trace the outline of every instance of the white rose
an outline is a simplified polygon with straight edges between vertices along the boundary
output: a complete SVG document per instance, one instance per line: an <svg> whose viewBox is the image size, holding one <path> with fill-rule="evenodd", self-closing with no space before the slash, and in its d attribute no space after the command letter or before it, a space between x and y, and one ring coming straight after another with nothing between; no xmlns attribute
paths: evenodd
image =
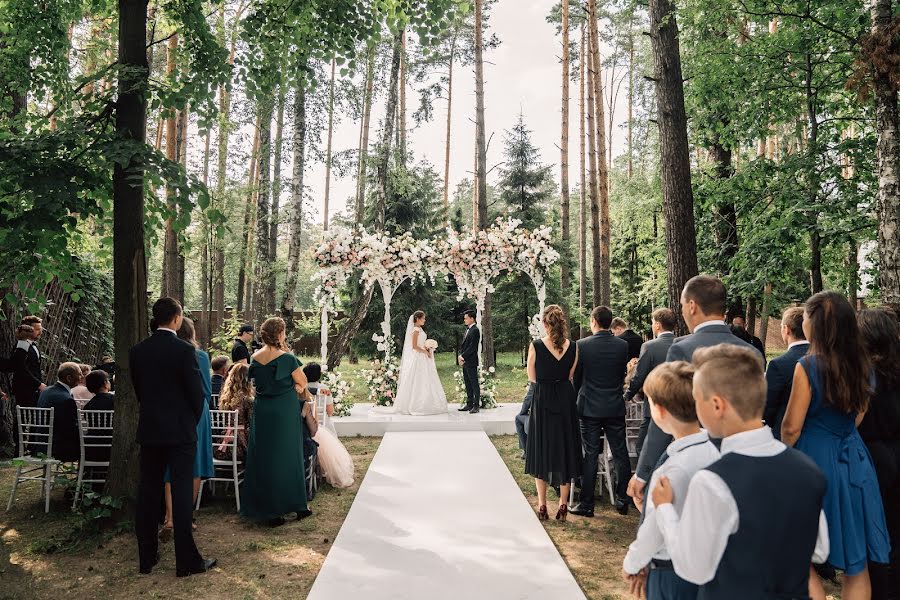
<svg viewBox="0 0 900 600"><path fill-rule="evenodd" d="M495 373L496 369L493 366L488 369L489 373Z"/></svg>

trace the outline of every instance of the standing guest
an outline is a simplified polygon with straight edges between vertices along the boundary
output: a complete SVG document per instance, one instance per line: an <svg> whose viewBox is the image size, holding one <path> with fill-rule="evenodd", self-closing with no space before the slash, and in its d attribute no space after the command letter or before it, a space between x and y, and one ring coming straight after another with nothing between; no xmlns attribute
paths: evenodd
<svg viewBox="0 0 900 600"><path fill-rule="evenodd" d="M211 379L211 393L213 397L219 397L221 394L222 387L231 367L228 356L220 355L211 359L211 366L213 373ZM209 408L216 409L214 400Z"/></svg>
<svg viewBox="0 0 900 600"><path fill-rule="evenodd" d="M538 517L541 521L549 519L547 508L547 485L560 486L559 506L555 519L565 522L567 516L570 481L582 472L582 451L576 404L576 396L572 381L578 362L579 347L568 339L568 319L559 305L550 305L544 309L542 318L546 336L533 342L529 348L527 364L528 381L535 386L528 428L525 465L525 472L535 477L538 499Z"/></svg>
<svg viewBox="0 0 900 600"><path fill-rule="evenodd" d="M694 352L698 349L723 344L730 344L748 348L754 347L735 336L724 320L725 316L727 295L724 284L717 277L700 275L692 278L686 283L681 295L681 313L688 328L692 333L674 340L667 354L667 361L691 361ZM642 505L644 488L651 475L655 465L672 439L651 422L641 450L635 475L628 484L628 495L634 498L638 506Z"/></svg>
<svg viewBox="0 0 900 600"><path fill-rule="evenodd" d="M111 388L113 391L115 388L115 384L116 364L112 357L108 355L106 355L101 358L101 363L92 369L105 371L109 375Z"/></svg>
<svg viewBox="0 0 900 600"><path fill-rule="evenodd" d="M111 392L111 383L107 371L95 370L89 373L85 379L85 384L87 388L93 395L90 401L84 406L84 410L114 410L114 396ZM91 461L99 461L106 462L110 461L111 447L90 446L86 449L86 458ZM89 431L85 443L97 443L91 441L90 435L98 435ZM109 438L100 438L96 441L107 441ZM108 435L108 430L99 435Z"/></svg>
<svg viewBox="0 0 900 600"><path fill-rule="evenodd" d="M900 592L900 483L900 342L900 328L895 314L887 310L863 309L857 316L864 347L871 360L875 375L874 393L865 416L859 426L859 432L869 449L878 479L883 503L891 546L890 563L887 567L870 561L869 566L873 600L885 600L891 597L891 589L895 599Z"/></svg>
<svg viewBox="0 0 900 600"><path fill-rule="evenodd" d="M602 305L592 310L591 321L592 336L577 341L579 360L574 376L581 437L584 453L583 469L579 502L572 510L572 514L593 518L599 455L603 447L604 436L612 452L616 473L615 506L620 514L627 514L629 502L626 493L628 481L631 476L631 467L626 442L625 404L622 391L629 357L629 346L626 341L613 335L609 327L613 320L611 309Z"/></svg>
<svg viewBox="0 0 900 600"><path fill-rule="evenodd" d="M249 346L253 339L254 329L253 325L249 324L244 324L239 329L239 335L235 340L231 352L231 361L236 364L242 362L249 366L251 359L251 354Z"/></svg>
<svg viewBox="0 0 900 600"><path fill-rule="evenodd" d="M478 374L480 339L480 330L476 324L476 312L472 310L466 310L463 317L466 330L460 349L458 363L462 368L467 400L466 405L458 409L460 412L467 411L474 415L480 411L480 387Z"/></svg>
<svg viewBox="0 0 900 600"><path fill-rule="evenodd" d="M629 360L639 358L643 342L643 338L627 326L627 322L621 318L617 317L612 320L610 325L610 329L614 335L628 343L628 356Z"/></svg>
<svg viewBox="0 0 900 600"><path fill-rule="evenodd" d="M52 457L63 462L70 462L77 461L80 457L80 446L77 416L77 406L71 392L82 380L81 369L77 363L67 362L61 364L58 370L57 382L42 391L38 403L39 408L54 408L54 415L52 443Z"/></svg>
<svg viewBox="0 0 900 600"><path fill-rule="evenodd" d="M164 473L170 467L172 478L173 520L177 576L182 577L205 572L216 565L216 559L203 559L194 543L191 524L192 507L192 474L197 446L197 424L203 413L205 397L196 348L175 336L183 322L182 306L173 298L161 298L154 305L152 310L155 333L129 350L129 367L140 408L138 428L138 442L141 446L140 459L140 477L135 526L139 549L140 572L148 575L159 561L157 529L164 492Z"/></svg>
<svg viewBox="0 0 900 600"><path fill-rule="evenodd" d="M871 585L867 566L868 562L888 563L890 547L877 478L869 453L856 427L868 407L871 394L870 381L870 365L861 341L855 312L844 296L835 292L826 291L813 295L805 305L803 330L811 345L807 355L799 360L795 368L792 390L782 425L782 442L807 454L824 473L827 481L824 503L831 543L828 561L830 566L843 571L841 599L848 600L871 597Z"/></svg>
<svg viewBox="0 0 900 600"><path fill-rule="evenodd" d="M303 371L308 381L308 392L313 393L321 393L326 400L325 413L323 423L317 423L318 427L311 437L318 446L319 463L326 481L334 488L346 488L352 486L354 479L354 464L351 456L339 439L330 420L334 412L333 399L331 393L320 384L321 372L321 366L317 363L309 363L303 367ZM313 417L317 419L315 401L310 406Z"/></svg>
<svg viewBox="0 0 900 600"><path fill-rule="evenodd" d="M42 320L35 316L25 316L22 321L22 325L32 328L29 331L23 327L18 331L16 348L13 353L12 360L13 375L11 389L17 405L25 407L37 407L38 394L46 388L41 367L41 355L36 343L42 333Z"/></svg>
<svg viewBox="0 0 900 600"><path fill-rule="evenodd" d="M790 307L784 311L781 323L781 337L788 347L785 353L769 362L766 372L767 390L767 400L764 415L764 421L771 428L776 439L780 439L782 423L791 391L794 372L797 362L806 355L810 345L803 332L803 307Z"/></svg>
<svg viewBox="0 0 900 600"><path fill-rule="evenodd" d="M74 398L85 402L91 399L93 396L86 386L85 381L86 376L91 372L91 366L84 364L79 365L82 376L81 383L72 389L72 394Z"/></svg>
<svg viewBox="0 0 900 600"><path fill-rule="evenodd" d="M677 321L675 314L670 308L659 308L652 313L651 318L652 332L654 339L643 344L640 354L635 374L628 385L625 394L625 400L628 401L643 392L642 388L649 374L658 366L666 361L667 352L674 340L674 331ZM646 437L651 418L649 405L644 397L643 408L643 419L636 445L637 454L639 455Z"/></svg>
<svg viewBox="0 0 900 600"><path fill-rule="evenodd" d="M522 458L525 459L525 450L527 446L527 432L530 412L534 394L534 386L530 381L527 385L526 392L520 411L515 418L515 425L519 443L519 447L522 452Z"/></svg>
<svg viewBox="0 0 900 600"><path fill-rule="evenodd" d="M668 476L659 477L651 498L656 507L656 519L678 577L700 586L697 597L712 600L810 598L810 562L822 563L828 554L829 532L822 506L827 481L820 470L807 457L774 439L769 428L762 423L766 386L758 350L725 343L695 352L693 390L697 415L710 437L722 438L720 459L692 476L680 515L672 501L680 501Z"/></svg>
<svg viewBox="0 0 900 600"><path fill-rule="evenodd" d="M298 520L312 514L307 505L301 413L298 407L298 396L306 391L307 380L296 357L286 351L285 322L280 318L269 318L262 324L260 336L264 346L252 356L249 375L255 386L256 395L245 466L245 480L243 486L241 515L249 519L266 522L271 526L284 525L284 514L295 512Z"/></svg>
<svg viewBox="0 0 900 600"><path fill-rule="evenodd" d="M249 376L249 367L243 363L236 363L230 370L221 391L220 404L221 410L238 411L237 452L237 458L241 463L245 460L248 443L248 434L253 413L254 393ZM225 441L214 452L216 458L223 460L231 460L231 455L227 452ZM226 432L227 439L233 432Z"/></svg>
<svg viewBox="0 0 900 600"><path fill-rule="evenodd" d="M741 330L745 334L748 339L750 344L760 352L763 357L764 363L765 365L765 349L761 340L746 328L746 320L744 316L740 314L733 316L731 324Z"/></svg>
<svg viewBox="0 0 900 600"><path fill-rule="evenodd" d="M648 486L651 495L660 477L667 476L675 497L674 508L679 515L683 507L689 483L695 473L719 459L719 451L709 440L708 434L699 425L692 391L693 367L688 363L679 361L661 365L651 373L644 384L645 395L650 406L653 420L664 431L675 438L668 447ZM646 576L647 598L651 600L691 600L697 597L697 586L682 579L674 572L662 533L656 520L655 507L651 497L648 501L636 539L630 546L623 563L623 573L626 580L634 585Z"/></svg>
<svg viewBox="0 0 900 600"><path fill-rule="evenodd" d="M208 479L214 476L212 439L210 415L211 391L210 365L208 355L200 349L197 341L193 322L190 318L184 317L177 333L178 338L190 344L195 348L205 402L196 426L197 434L197 449L195 454L193 470L193 502L196 503L202 479ZM168 470L165 477L166 483L165 491L166 509L165 521L162 533L162 539L168 542L169 534L173 529L173 515L171 481L171 474Z"/></svg>

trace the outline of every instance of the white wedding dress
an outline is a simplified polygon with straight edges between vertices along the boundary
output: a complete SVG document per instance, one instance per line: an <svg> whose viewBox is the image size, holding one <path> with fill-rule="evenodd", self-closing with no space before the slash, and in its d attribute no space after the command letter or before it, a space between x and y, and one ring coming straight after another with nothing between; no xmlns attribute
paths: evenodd
<svg viewBox="0 0 900 600"><path fill-rule="evenodd" d="M423 330L415 325L411 316L407 328L401 360L397 394L394 404L394 413L422 416L446 413L448 407L445 393L438 375L434 359L425 353L415 350L413 346L413 336L419 349L423 349L427 338Z"/></svg>

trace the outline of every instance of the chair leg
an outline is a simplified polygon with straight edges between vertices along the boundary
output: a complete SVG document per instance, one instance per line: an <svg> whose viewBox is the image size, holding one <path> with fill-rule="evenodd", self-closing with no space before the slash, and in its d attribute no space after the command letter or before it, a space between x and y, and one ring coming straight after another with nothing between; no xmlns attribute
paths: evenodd
<svg viewBox="0 0 900 600"><path fill-rule="evenodd" d="M76 481L76 487L72 506L73 510L77 505L80 496L82 492L81 488L84 472L84 468L81 462L79 462L78 473Z"/></svg>
<svg viewBox="0 0 900 600"><path fill-rule="evenodd" d="M236 509L239 514L241 509L240 504L240 494L237 464L233 464L232 470L233 474L233 481L235 497L236 505Z"/></svg>
<svg viewBox="0 0 900 600"><path fill-rule="evenodd" d="M6 510L8 512L14 502L15 497L22 469L22 466L17 466L16 471L14 482L8 503Z"/></svg>
<svg viewBox="0 0 900 600"><path fill-rule="evenodd" d="M570 489L569 493L568 504L569 506L573 505L575 492L574 493L575 484L575 480L574 478L570 480Z"/></svg>
<svg viewBox="0 0 900 600"><path fill-rule="evenodd" d="M49 513L50 495L51 495L53 475L52 477L53 466L49 464L45 466L45 498L44 496L45 504L45 513Z"/></svg>
<svg viewBox="0 0 900 600"><path fill-rule="evenodd" d="M200 485L198 491L197 502L196 500L195 510L199 510L205 481L201 479L200 481Z"/></svg>

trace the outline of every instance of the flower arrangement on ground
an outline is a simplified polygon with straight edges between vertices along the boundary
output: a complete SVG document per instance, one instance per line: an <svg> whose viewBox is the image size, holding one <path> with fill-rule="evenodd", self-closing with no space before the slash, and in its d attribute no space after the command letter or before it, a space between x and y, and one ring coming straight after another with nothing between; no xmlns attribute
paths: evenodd
<svg viewBox="0 0 900 600"><path fill-rule="evenodd" d="M334 416L342 417L349 416L354 403L349 395L349 391L352 386L350 382L342 379L339 372L336 371L332 372L327 370L327 365L322 365L323 373L321 383L330 391L333 400Z"/></svg>
<svg viewBox="0 0 900 600"><path fill-rule="evenodd" d="M485 370L483 366L478 366L478 374L480 389L480 409L497 408L496 393L498 383L496 375L496 371L493 366ZM460 406L467 404L467 398L462 370L454 370L455 389Z"/></svg>
<svg viewBox="0 0 900 600"><path fill-rule="evenodd" d="M364 380L369 382L369 401L380 406L392 406L396 397L398 384L400 363L394 349L395 345L392 337L388 337L375 333L372 338L377 344L379 350L385 352L388 358L383 360L377 359L373 361L373 369L361 371L361 375Z"/></svg>

